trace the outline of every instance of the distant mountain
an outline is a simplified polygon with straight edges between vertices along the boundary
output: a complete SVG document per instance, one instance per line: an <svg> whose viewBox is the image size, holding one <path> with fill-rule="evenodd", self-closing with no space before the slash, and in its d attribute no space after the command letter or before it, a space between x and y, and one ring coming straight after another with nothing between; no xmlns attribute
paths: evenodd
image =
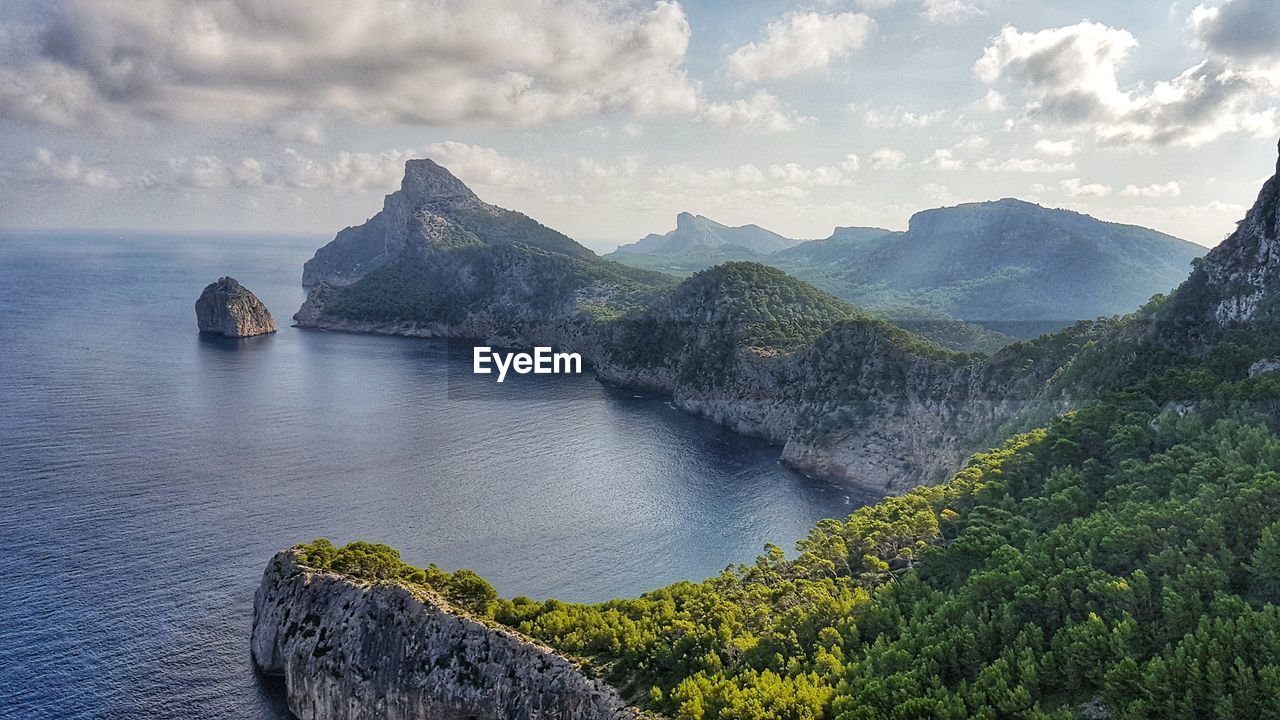
<svg viewBox="0 0 1280 720"><path fill-rule="evenodd" d="M799 241L793 240L753 224L734 227L725 225L700 215L684 212L677 214L677 227L663 235L651 234L637 242L619 247L616 253L647 254L670 256L715 254L720 255L764 255L796 245Z"/></svg>
<svg viewBox="0 0 1280 720"><path fill-rule="evenodd" d="M896 320L922 316L930 321L954 319L977 323L1007 336L1030 338L1084 320L1129 313L1186 276L1192 260L1207 251L1201 246L1143 227L1106 222L1087 215L1009 199L921 211L911 218L907 232L865 227L839 227L826 239L795 242L753 225L732 229L703 217L681 213L677 230L622 247L606 257L633 266L683 276L728 260L750 260L777 267L847 301ZM971 346L988 349L990 341Z"/></svg>
<svg viewBox="0 0 1280 720"><path fill-rule="evenodd" d="M767 261L771 264L784 264L789 263L799 265L838 262L848 257L853 253L864 252L871 247L884 244L903 233L880 228L864 227L837 227L828 238L802 242L792 247L777 252Z"/></svg>
<svg viewBox="0 0 1280 720"><path fill-rule="evenodd" d="M1046 208L1013 198L923 211L913 216L905 233L837 232L829 239L799 245L763 260L860 306L876 309L907 308L926 310L990 327L1020 337L1031 337L1082 320L1131 312L1156 294L1178 283L1189 272L1191 260L1204 254L1207 248L1146 228L1107 222L1074 211Z"/></svg>

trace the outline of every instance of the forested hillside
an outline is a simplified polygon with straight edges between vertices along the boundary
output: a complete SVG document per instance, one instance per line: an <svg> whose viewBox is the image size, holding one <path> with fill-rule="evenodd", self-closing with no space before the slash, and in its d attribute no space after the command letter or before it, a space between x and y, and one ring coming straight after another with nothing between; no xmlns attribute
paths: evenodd
<svg viewBox="0 0 1280 720"><path fill-rule="evenodd" d="M1064 400L1077 407L978 456L945 483L915 489L816 526L790 556L772 545L756 561L702 582L683 582L634 598L587 605L523 598L501 599L473 575L415 570L382 545L337 549L322 540L302 547L307 563L364 577L422 583L487 619L511 627L577 659L647 710L686 719L838 720L1109 717L1125 720L1280 718L1280 340L1280 164L1236 232L1204 259L1177 290L1116 323L1072 330L1010 351L1007 359L1034 358L1088 338L1029 403L1029 412L1053 414ZM854 318L821 335L818 346L861 322ZM986 372L1017 371L995 361Z"/></svg>

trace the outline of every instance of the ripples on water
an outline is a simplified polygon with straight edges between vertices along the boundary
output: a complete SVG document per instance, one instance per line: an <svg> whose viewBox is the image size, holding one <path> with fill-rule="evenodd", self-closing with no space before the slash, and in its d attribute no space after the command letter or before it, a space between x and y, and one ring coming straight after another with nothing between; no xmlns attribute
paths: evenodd
<svg viewBox="0 0 1280 720"><path fill-rule="evenodd" d="M300 269L321 238L128 237L38 234L0 236L0 574L4 579L0 602L0 718L285 718L279 686L255 677L247 657L252 595L268 558L277 550L317 536L381 541L400 548L406 561L476 569L505 594L587 601L637 593L677 580L710 576L729 564L752 560L766 541L787 546L820 518L846 515L856 504L842 490L779 467L777 450L675 411L662 400L606 388L588 378L539 378L514 401L460 399L447 385L469 379L445 372L450 349L441 342L301 331L287 326L301 300ZM192 303L206 282L230 273L263 298L281 327L277 335L240 341L199 338Z"/></svg>

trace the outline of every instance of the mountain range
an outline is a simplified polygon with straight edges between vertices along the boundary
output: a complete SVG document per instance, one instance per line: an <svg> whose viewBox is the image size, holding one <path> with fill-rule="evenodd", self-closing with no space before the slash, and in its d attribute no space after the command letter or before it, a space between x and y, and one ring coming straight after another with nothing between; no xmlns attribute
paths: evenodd
<svg viewBox="0 0 1280 720"><path fill-rule="evenodd" d="M1091 395L1101 385L1090 377L1077 386L1065 384L1083 351L1114 331L1117 320L1085 321L1043 338L1008 345L988 357L945 347L774 268L753 262L726 262L682 280L604 259L526 216L484 203L445 169L427 160L409 161L401 189L387 198L382 211L360 227L345 229L306 266L307 300L294 319L302 326L426 336L453 336L512 346L551 345L578 350L602 380L669 393L680 407L783 445L783 459L794 468L872 489L894 491L947 476L971 453L1010 428L1023 427ZM1077 284L1090 284L1107 257L1129 262L1168 247L1189 251L1185 243L1148 231L1009 200L919 213L907 233L871 237L867 231L847 230L827 242L860 248L865 257L888 257L911 283L958 282L964 273L1007 267L1001 259L960 257L994 237L1005 238L1012 253L1034 242L1063 267L1078 268ZM1122 254L1103 249L1095 234L1102 231L1126 246ZM941 254L949 266L912 268L908 262ZM1081 228L1038 240L1035 229ZM816 243L781 251L802 254L826 247ZM1048 265L1014 279L1048 276ZM1060 282L1045 280L1053 293L1065 292Z"/></svg>
<svg viewBox="0 0 1280 720"><path fill-rule="evenodd" d="M743 252L741 245L723 242L710 252L697 229L725 228L711 220L682 213L680 218L692 218L674 232L627 246L606 257L623 263L682 275L730 259L753 260L779 268L856 305L881 312L892 319L954 318L1025 339L1084 320L1128 312L1181 280L1206 248L1148 228L1105 222L1084 214L1008 199L921 211L911 217L905 233L862 227L837 228L829 238L785 245L775 240L775 250ZM764 231L755 225L733 230Z"/></svg>

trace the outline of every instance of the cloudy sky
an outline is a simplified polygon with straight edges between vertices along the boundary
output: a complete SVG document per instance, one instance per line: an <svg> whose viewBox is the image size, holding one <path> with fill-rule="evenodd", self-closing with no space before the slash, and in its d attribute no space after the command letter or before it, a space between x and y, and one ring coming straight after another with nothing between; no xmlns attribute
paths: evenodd
<svg viewBox="0 0 1280 720"><path fill-rule="evenodd" d="M1273 169L1280 130L1280 1L1173 2L1073 0L819 0L808 2L433 0L355 3L344 0L2 0L0 15L0 227L331 233L377 212L383 195L397 186L405 158L428 156L447 166L490 202L521 210L599 250L671 227L677 212L687 209L732 224L754 222L794 237L825 237L836 224L904 228L911 213L929 207L1010 196L1152 227L1210 246L1227 234Z"/></svg>

